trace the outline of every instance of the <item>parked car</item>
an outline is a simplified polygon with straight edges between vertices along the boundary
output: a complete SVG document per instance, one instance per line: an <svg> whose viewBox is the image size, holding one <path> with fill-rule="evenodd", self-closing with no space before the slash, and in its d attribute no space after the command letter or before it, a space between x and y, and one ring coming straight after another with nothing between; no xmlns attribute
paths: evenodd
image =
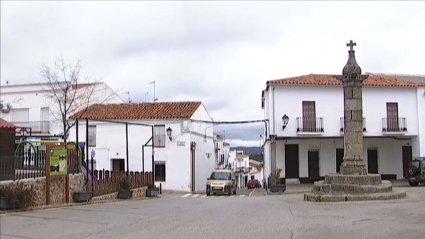
<svg viewBox="0 0 425 239"><path fill-rule="evenodd" d="M406 173L406 178L408 181L410 186L418 186L419 183L425 183L425 157L419 157L414 159L409 162L409 168L407 172Z"/></svg>
<svg viewBox="0 0 425 239"><path fill-rule="evenodd" d="M253 188L261 187L261 185L259 181L260 180L254 179L252 179L248 181L247 186L248 189Z"/></svg>
<svg viewBox="0 0 425 239"><path fill-rule="evenodd" d="M234 194L236 194L236 190L237 186L236 183L235 176L232 170L214 170L209 178L207 178L206 189L206 193L208 197L211 193L215 194L218 193L222 194L225 193L229 195Z"/></svg>

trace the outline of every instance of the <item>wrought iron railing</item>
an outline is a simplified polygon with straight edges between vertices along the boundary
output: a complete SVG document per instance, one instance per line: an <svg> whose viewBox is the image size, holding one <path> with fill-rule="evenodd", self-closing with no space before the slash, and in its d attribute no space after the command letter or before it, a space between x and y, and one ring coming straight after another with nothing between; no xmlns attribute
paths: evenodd
<svg viewBox="0 0 425 239"><path fill-rule="evenodd" d="M50 122L48 121L35 121L17 122L13 122L12 120L11 124L12 123L17 127L24 127L31 128L31 132L34 133L49 133L50 129L49 130L50 125Z"/></svg>
<svg viewBox="0 0 425 239"><path fill-rule="evenodd" d="M46 154L43 150L39 152L35 153L24 154L16 156L4 157L0 157L0 181L9 180L17 180L31 178L44 177L46 174L45 164L46 162Z"/></svg>
<svg viewBox="0 0 425 239"><path fill-rule="evenodd" d="M382 121L382 132L407 132L407 119L403 117L404 118L383 118Z"/></svg>
<svg viewBox="0 0 425 239"><path fill-rule="evenodd" d="M344 117L341 117L340 120L340 131L343 132L344 132ZM367 131L366 130L366 119L367 118L363 117L363 124L362 122L363 126L363 132Z"/></svg>
<svg viewBox="0 0 425 239"><path fill-rule="evenodd" d="M297 117L297 132L315 132L319 133L324 132L324 128L323 119L322 117L313 118L307 117Z"/></svg>

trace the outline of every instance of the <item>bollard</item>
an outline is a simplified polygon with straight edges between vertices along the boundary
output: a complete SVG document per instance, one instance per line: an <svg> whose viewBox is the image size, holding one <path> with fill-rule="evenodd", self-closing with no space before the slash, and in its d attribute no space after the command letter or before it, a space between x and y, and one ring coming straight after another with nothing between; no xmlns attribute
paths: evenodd
<svg viewBox="0 0 425 239"><path fill-rule="evenodd" d="M160 183L159 193L162 194L162 183Z"/></svg>

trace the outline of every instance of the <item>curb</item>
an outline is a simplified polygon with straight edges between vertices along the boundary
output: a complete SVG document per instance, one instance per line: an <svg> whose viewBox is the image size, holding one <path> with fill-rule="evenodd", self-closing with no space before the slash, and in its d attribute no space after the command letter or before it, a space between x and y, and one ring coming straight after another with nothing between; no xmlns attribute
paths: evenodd
<svg viewBox="0 0 425 239"><path fill-rule="evenodd" d="M254 190L250 192L248 196L251 197L254 192L255 192L256 188L254 188Z"/></svg>

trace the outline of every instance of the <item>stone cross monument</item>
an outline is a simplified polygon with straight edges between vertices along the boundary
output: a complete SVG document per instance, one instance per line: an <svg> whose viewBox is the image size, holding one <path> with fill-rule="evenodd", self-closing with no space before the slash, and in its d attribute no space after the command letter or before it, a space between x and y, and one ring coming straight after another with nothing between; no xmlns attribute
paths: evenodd
<svg viewBox="0 0 425 239"><path fill-rule="evenodd" d="M343 75L338 77L343 82L344 102L344 155L343 162L340 169L340 173L347 175L367 175L367 170L363 161L363 125L362 102L362 84L363 80L367 79L368 75L361 75L361 69L356 61L353 46L357 45L351 41L346 45L350 47L349 56L347 63L343 69Z"/></svg>
<svg viewBox="0 0 425 239"><path fill-rule="evenodd" d="M367 174L367 170L363 161L363 126L362 103L362 83L369 75L362 75L361 68L356 62L353 47L357 44L351 41L346 45L350 47L348 60L343 70L342 75L334 76L343 82L344 101L344 153L343 162L340 169L340 173L330 173L325 175L324 180L316 181L311 192L304 194L304 201L326 202L343 201L372 200L380 200L397 199L406 197L406 192L398 190L393 190L391 181L381 180L381 174Z"/></svg>

